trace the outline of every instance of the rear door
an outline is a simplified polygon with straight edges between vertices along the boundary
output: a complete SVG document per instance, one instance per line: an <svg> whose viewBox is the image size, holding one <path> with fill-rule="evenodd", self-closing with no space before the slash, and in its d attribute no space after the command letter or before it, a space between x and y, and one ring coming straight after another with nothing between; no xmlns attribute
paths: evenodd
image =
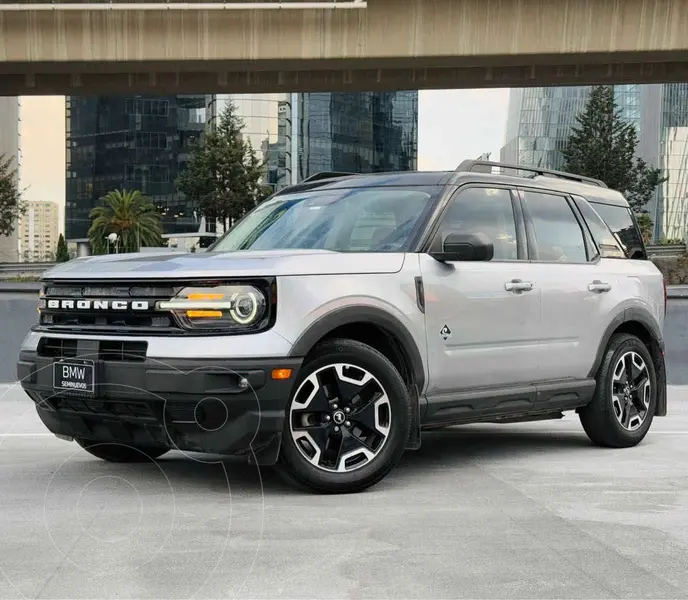
<svg viewBox="0 0 688 600"><path fill-rule="evenodd" d="M534 277L539 283L542 299L542 321L538 375L541 381L556 381L566 379L586 379L592 358L596 355L599 339L608 323L608 316L614 302L610 292L616 284L612 274L600 260L599 254L588 229L572 199L560 192L520 188L528 241L529 257L534 270Z"/></svg>

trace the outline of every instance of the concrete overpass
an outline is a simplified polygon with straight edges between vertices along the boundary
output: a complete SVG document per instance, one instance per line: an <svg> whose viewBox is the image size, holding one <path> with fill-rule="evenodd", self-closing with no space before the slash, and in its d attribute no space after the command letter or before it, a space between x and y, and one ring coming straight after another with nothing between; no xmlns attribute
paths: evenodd
<svg viewBox="0 0 688 600"><path fill-rule="evenodd" d="M277 9L265 2L262 10L245 6L223 5L217 0L198 5L154 0L145 4L82 4L63 6L65 0L45 4L0 2L0 95L122 93L196 93L304 91L344 91L688 81L688 0L375 0L331 8L332 0L316 3L317 9L292 6Z"/></svg>

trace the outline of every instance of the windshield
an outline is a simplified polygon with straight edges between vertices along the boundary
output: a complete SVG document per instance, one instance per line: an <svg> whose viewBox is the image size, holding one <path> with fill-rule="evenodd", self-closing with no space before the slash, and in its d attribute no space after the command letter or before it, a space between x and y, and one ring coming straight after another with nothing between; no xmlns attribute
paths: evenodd
<svg viewBox="0 0 688 600"><path fill-rule="evenodd" d="M435 188L404 188L380 187L370 188L317 190L281 195L266 201L255 209L217 242L212 251L298 249L320 249L343 252L405 252L431 206Z"/></svg>

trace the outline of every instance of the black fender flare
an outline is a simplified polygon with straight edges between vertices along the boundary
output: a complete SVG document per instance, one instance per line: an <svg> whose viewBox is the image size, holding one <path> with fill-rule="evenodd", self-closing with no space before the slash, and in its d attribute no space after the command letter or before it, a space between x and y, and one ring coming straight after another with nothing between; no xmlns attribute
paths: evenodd
<svg viewBox="0 0 688 600"><path fill-rule="evenodd" d="M666 374L664 356L664 344L662 332L652 314L646 309L638 307L631 307L623 310L614 317L605 330L603 335L593 364L588 376L595 379L609 342L615 331L626 322L636 322L641 324L649 334L652 344L650 349L657 373L658 381L658 398L656 415L665 417L667 410L666 383Z"/></svg>
<svg viewBox="0 0 688 600"><path fill-rule="evenodd" d="M339 308L327 313L316 320L300 335L291 348L289 356L302 358L306 356L310 351L322 338L335 329L342 326L357 323L368 323L376 325L391 335L397 340L411 370L413 382L419 391L423 391L426 379L424 366L420 352L412 334L399 319L382 309L376 307L359 305Z"/></svg>

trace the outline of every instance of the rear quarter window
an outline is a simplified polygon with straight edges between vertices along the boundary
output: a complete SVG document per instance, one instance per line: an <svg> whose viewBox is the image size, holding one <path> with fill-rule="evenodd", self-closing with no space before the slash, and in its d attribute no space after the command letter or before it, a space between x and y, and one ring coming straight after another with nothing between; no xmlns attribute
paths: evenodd
<svg viewBox="0 0 688 600"><path fill-rule="evenodd" d="M647 257L640 232L635 223L630 208L622 206L605 204L600 202L590 201L589 204L581 198L576 198L575 200L590 229L603 257L609 257L635 259L646 259ZM600 216L604 223L600 222ZM608 236L610 232L613 237Z"/></svg>

